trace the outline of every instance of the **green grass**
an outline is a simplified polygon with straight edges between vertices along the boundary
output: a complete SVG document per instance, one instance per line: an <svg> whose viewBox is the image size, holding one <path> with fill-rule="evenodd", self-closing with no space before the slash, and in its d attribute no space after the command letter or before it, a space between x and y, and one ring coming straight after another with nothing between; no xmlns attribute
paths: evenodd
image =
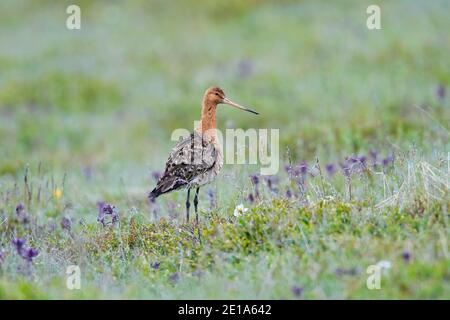
<svg viewBox="0 0 450 320"><path fill-rule="evenodd" d="M450 68L449 3L445 1L380 1L383 30L369 31L366 27L366 9L371 1L252 1L196 2L137 1L131 2L79 1L82 11L82 30L70 31L65 28L65 7L72 2L32 1L3 1L0 5L0 212L0 290L0 298L54 299L59 298L255 298L448 299L450 295L449 222L449 170ZM217 180L200 193L200 240L195 224L184 224L184 191L159 198L156 207L148 205L146 194L155 185L150 172L161 170L172 145L170 134L176 128L192 129L200 114L201 95L211 85L220 85L229 97L260 112L258 117L220 106L218 113L219 128L280 128L281 168L273 191L263 178L259 185L260 197L253 203L246 198L255 191L248 175L258 171L258 166L226 165ZM346 179L338 165L347 155L367 155L370 149L379 149L381 159L392 153L396 157L392 164L363 167ZM121 223L112 229L96 222L98 201L115 204ZM383 260L391 262L391 268L382 276L381 290L368 290L366 268ZM19 235L40 252L30 266L18 255L10 241ZM287 162L307 161L309 173L303 185L282 169ZM82 290L66 289L66 266L74 264L81 266ZM29 222L24 224L15 214L15 207L23 202ZM250 211L237 219L232 212L240 202ZM73 224L70 232L60 227L62 217L69 217ZM334 163L338 172L331 177L325 170L326 163ZM437 93L439 85L447 89L443 99ZM294 287L302 288L300 296L293 295ZM54 197L57 189L62 191L62 197ZM214 193L213 204L206 191Z"/></svg>

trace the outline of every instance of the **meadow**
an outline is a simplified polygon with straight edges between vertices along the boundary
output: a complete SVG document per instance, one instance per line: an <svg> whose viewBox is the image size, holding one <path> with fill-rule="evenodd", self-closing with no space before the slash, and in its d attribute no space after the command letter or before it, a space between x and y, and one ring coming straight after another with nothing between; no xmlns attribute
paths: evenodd
<svg viewBox="0 0 450 320"><path fill-rule="evenodd" d="M66 7L75 1L4 0L0 4L0 299L450 299L449 205L450 157L450 34L450 2L442 0L422 1L377 1L381 8L382 30L368 30L366 8L374 1L138 1L76 1L82 12L82 30L66 29ZM206 88L213 85L221 86L229 97L261 113L258 117L220 106L218 113L218 128L274 128L280 130L280 170L275 176L261 176L258 165L226 165L215 182L201 189L200 196L200 226L185 222L185 192L171 193L150 204L146 196L154 186L174 142L169 139L174 128L192 129L200 114L201 97ZM383 266L380 289L368 289L368 266ZM67 268L72 265L80 267L81 289L69 290ZM249 210L235 215L238 204Z"/></svg>

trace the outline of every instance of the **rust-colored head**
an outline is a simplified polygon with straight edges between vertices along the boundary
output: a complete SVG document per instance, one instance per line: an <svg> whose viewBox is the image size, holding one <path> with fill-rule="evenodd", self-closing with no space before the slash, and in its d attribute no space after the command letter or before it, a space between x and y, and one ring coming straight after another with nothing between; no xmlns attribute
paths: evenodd
<svg viewBox="0 0 450 320"><path fill-rule="evenodd" d="M224 92L221 88L217 87L209 87L205 92L204 96L204 100L205 102L209 102L217 105L218 104L223 102L221 101L225 98L225 94Z"/></svg>
<svg viewBox="0 0 450 320"><path fill-rule="evenodd" d="M203 97L205 106L206 105L210 105L226 104L236 108L256 114L258 114L258 113L250 109L240 105L236 103L225 97L225 93L224 92L221 88L217 87L210 87L205 91L204 98Z"/></svg>

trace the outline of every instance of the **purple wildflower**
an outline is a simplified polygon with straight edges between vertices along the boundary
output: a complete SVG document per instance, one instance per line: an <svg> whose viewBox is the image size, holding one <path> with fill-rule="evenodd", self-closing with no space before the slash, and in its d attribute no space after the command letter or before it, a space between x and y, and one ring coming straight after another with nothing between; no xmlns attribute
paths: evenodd
<svg viewBox="0 0 450 320"><path fill-rule="evenodd" d="M284 169L286 173L290 175L292 171L292 166L288 164L286 164L285 166L284 164Z"/></svg>
<svg viewBox="0 0 450 320"><path fill-rule="evenodd" d="M259 184L259 176L257 174L253 174L252 176L251 174L251 180L253 184L254 186L255 184L255 186Z"/></svg>
<svg viewBox="0 0 450 320"><path fill-rule="evenodd" d="M102 209L105 214L110 214L111 216L114 212L115 208L113 205L109 204L105 204Z"/></svg>
<svg viewBox="0 0 450 320"><path fill-rule="evenodd" d="M29 219L25 211L25 208L23 204L21 203L20 203L16 206L15 210L16 216L18 221L21 223L27 224L29 221Z"/></svg>
<svg viewBox="0 0 450 320"><path fill-rule="evenodd" d="M343 161L345 162L340 163L340 165L344 175L347 177L349 177L351 173L351 166L347 161Z"/></svg>
<svg viewBox="0 0 450 320"><path fill-rule="evenodd" d="M353 164L355 164L359 162L359 161L358 157L352 156L351 156L347 159Z"/></svg>
<svg viewBox="0 0 450 320"><path fill-rule="evenodd" d="M367 161L367 157L363 155L361 156L360 157L359 155L358 160L361 164L365 165L366 161Z"/></svg>
<svg viewBox="0 0 450 320"><path fill-rule="evenodd" d="M39 252L35 249L31 247L27 248L23 248L26 242L24 239L20 238L14 238L12 242L16 249L18 254L23 258L29 262L32 262L33 258L37 256Z"/></svg>
<svg viewBox="0 0 450 320"><path fill-rule="evenodd" d="M295 286L291 288L291 290L292 294L296 297L300 297L303 291L303 288L298 286Z"/></svg>
<svg viewBox="0 0 450 320"><path fill-rule="evenodd" d="M21 256L26 260L29 262L32 262L33 258L35 258L39 253L39 251L35 249L30 247L31 248L27 248L23 250L22 251Z"/></svg>
<svg viewBox="0 0 450 320"><path fill-rule="evenodd" d="M388 166L392 163L393 163L394 159L393 155L391 155L393 154L389 155L384 159L382 161L383 166L387 167Z"/></svg>
<svg viewBox="0 0 450 320"><path fill-rule="evenodd" d="M180 274L177 272L175 272L173 273L169 276L169 278L173 283L179 282L178 281L180 277Z"/></svg>
<svg viewBox="0 0 450 320"><path fill-rule="evenodd" d="M160 268L160 262L153 262L155 263L151 263L150 266L151 268L156 270Z"/></svg>
<svg viewBox="0 0 450 320"><path fill-rule="evenodd" d="M292 193L290 189L287 189L285 194L288 199L292 198Z"/></svg>
<svg viewBox="0 0 450 320"><path fill-rule="evenodd" d="M270 191L275 192L279 191L277 189L277 187L276 189L274 185L278 182L277 181L274 177L270 176L266 176L265 179L266 182L268 187L269 187Z"/></svg>
<svg viewBox="0 0 450 320"><path fill-rule="evenodd" d="M259 187L258 187L260 180L259 176L256 174L254 174L250 176L251 181L254 187L254 196L255 198L259 198ZM253 202L252 200L251 202Z"/></svg>
<svg viewBox="0 0 450 320"><path fill-rule="evenodd" d="M308 169L307 164L306 162L302 162L299 167L301 174L305 175L306 174Z"/></svg>
<svg viewBox="0 0 450 320"><path fill-rule="evenodd" d="M18 253L21 254L24 244L25 246L26 241L22 238L14 238L12 241L12 243L15 247Z"/></svg>
<svg viewBox="0 0 450 320"><path fill-rule="evenodd" d="M99 214L97 220L98 222L102 223L104 227L109 224L112 224L113 226L118 222L119 218L118 214L114 206L110 204L103 202L99 202L98 204ZM111 221L107 222L104 220L109 216L111 217Z"/></svg>
<svg viewBox="0 0 450 320"><path fill-rule="evenodd" d="M250 193L247 198L249 202L250 201L252 204L255 200L255 198L253 194L253 193Z"/></svg>
<svg viewBox="0 0 450 320"><path fill-rule="evenodd" d="M61 222L61 226L62 228L67 230L70 231L71 229L71 220L69 218L65 217L63 217Z"/></svg>
<svg viewBox="0 0 450 320"><path fill-rule="evenodd" d="M405 251L402 253L402 257L405 262L409 262L411 258L411 254L407 251Z"/></svg>
<svg viewBox="0 0 450 320"><path fill-rule="evenodd" d="M294 176L305 176L307 174L308 170L307 163L304 161L302 161L295 170L294 174L296 175Z"/></svg>
<svg viewBox="0 0 450 320"><path fill-rule="evenodd" d="M327 173L331 176L335 174L336 170L335 166L333 165L335 164L330 163L326 165L326 169Z"/></svg>
<svg viewBox="0 0 450 320"><path fill-rule="evenodd" d="M441 84L440 84L437 89L436 93L439 99L442 100L445 98L446 92L445 87Z"/></svg>
<svg viewBox="0 0 450 320"><path fill-rule="evenodd" d="M23 204L21 203L20 203L16 206L15 211L17 216L21 216L25 208Z"/></svg>
<svg viewBox="0 0 450 320"><path fill-rule="evenodd" d="M272 184L273 182L271 177L266 177L266 181L267 185L268 186L271 191L272 189Z"/></svg>
<svg viewBox="0 0 450 320"><path fill-rule="evenodd" d="M365 156L351 156L345 159L347 165L350 170L355 172L359 170L361 170L365 168L365 164L367 159Z"/></svg>

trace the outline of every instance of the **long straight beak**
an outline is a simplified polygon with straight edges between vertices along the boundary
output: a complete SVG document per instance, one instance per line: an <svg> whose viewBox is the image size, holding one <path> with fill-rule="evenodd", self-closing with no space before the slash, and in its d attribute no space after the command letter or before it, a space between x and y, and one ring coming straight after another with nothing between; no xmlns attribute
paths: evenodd
<svg viewBox="0 0 450 320"><path fill-rule="evenodd" d="M226 104L242 110L253 113L254 114L258 115L259 113L250 109L240 105L234 102L227 98L223 98L222 103L224 103Z"/></svg>

